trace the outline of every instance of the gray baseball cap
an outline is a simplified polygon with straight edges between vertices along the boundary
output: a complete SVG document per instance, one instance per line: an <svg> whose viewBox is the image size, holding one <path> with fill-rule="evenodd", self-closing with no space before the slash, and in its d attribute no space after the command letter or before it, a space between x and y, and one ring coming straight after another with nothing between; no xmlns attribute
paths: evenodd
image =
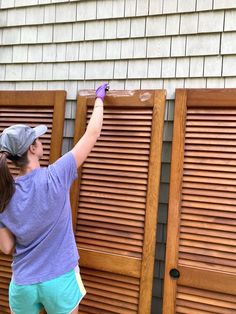
<svg viewBox="0 0 236 314"><path fill-rule="evenodd" d="M41 136L47 132L47 126L43 125L39 125L34 128L31 128L30 126L22 124L17 124L9 127L5 129L4 130L0 135L0 152L8 152L10 155L15 156L21 156L28 150L30 146L34 141L37 138Z"/></svg>

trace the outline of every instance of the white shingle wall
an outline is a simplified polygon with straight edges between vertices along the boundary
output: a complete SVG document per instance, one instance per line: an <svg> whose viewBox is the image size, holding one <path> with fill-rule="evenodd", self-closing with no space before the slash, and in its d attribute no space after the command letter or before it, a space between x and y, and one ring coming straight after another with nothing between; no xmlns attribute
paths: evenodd
<svg viewBox="0 0 236 314"><path fill-rule="evenodd" d="M170 162L174 100L176 88L213 88L236 87L236 0L103 0L0 0L0 90L31 89L35 90L62 89L67 90L66 124L64 132L63 153L72 146L73 126L78 89L93 89L102 82L108 81L112 89L149 89L163 88L167 89L167 96L162 164L161 195L159 210L156 261L153 297L153 314L161 314L161 307L164 265L166 223L168 196L168 178Z"/></svg>
<svg viewBox="0 0 236 314"><path fill-rule="evenodd" d="M197 11L212 10L213 8L213 0L197 0L197 5L196 9Z"/></svg>

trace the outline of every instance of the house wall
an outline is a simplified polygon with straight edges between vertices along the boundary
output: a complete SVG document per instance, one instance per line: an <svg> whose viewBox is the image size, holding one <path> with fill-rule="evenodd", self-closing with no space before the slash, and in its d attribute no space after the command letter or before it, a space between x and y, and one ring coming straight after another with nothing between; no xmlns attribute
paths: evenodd
<svg viewBox="0 0 236 314"><path fill-rule="evenodd" d="M66 89L67 95L63 148L63 153L69 150L72 144L77 92L81 89L93 89L103 82L108 81L112 89L149 89L166 88L167 94L162 161L161 189L160 194L152 310L153 314L162 313L162 300L168 197L174 100L176 88L224 88L236 86L236 0L83 0L79 1L49 0L0 0L0 90L35 90Z"/></svg>

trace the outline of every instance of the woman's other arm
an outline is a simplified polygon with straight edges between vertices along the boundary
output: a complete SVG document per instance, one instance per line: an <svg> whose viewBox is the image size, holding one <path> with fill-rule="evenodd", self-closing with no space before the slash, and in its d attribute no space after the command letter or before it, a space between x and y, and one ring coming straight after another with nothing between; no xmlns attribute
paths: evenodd
<svg viewBox="0 0 236 314"><path fill-rule="evenodd" d="M0 250L5 254L9 254L13 253L13 251L15 247L15 240L13 235L8 229L4 227L5 228L0 228Z"/></svg>

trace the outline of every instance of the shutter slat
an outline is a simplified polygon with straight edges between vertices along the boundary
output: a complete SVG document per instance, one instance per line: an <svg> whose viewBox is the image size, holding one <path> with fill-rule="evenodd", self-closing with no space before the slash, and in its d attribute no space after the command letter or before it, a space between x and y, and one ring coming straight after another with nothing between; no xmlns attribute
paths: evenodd
<svg viewBox="0 0 236 314"><path fill-rule="evenodd" d="M104 202L108 200L112 200L112 202L116 202L116 200L122 200L124 199L123 195L117 192L118 193L111 193L113 192L106 193L102 193L90 191L87 191L84 186L82 190L81 188L81 196L83 196L82 201L85 201L86 203L86 196L89 203L90 202L94 202L94 198L103 198L104 200ZM146 206L141 204L143 203L145 204L146 199L145 197L137 196L126 196L126 201L122 201L118 204L117 205L125 206L129 207L140 208L144 209L145 207Z"/></svg>
<svg viewBox="0 0 236 314"><path fill-rule="evenodd" d="M143 143L139 143L135 142L127 143L124 141L118 141L120 142L113 141L113 138L109 140L111 141L104 141L101 139L98 140L96 144L96 146L116 147L123 148L128 148L128 150L125 150L123 149L124 152L129 153L129 149L140 149L140 154L149 154L149 144ZM121 152L123 151L121 150L120 150Z"/></svg>
<svg viewBox="0 0 236 314"><path fill-rule="evenodd" d="M182 209L182 213L188 213L198 215L203 215L211 217L222 218L236 219L236 214L235 212L231 212L230 214L227 212L222 211L218 211L207 209L195 208L187 207L183 207Z"/></svg>
<svg viewBox="0 0 236 314"><path fill-rule="evenodd" d="M228 107L221 108L217 108L217 109L212 106L210 109L210 115L220 115L218 116L227 115L234 115L236 114L236 110L233 108L226 108ZM209 108L204 108L196 107L198 108L189 107L188 110L189 114L195 114L199 115L200 114L204 116L205 115L209 115ZM226 88L223 92L226 93L228 92ZM218 90L215 91L218 92ZM219 95L215 96L218 97L218 96Z"/></svg>
<svg viewBox="0 0 236 314"><path fill-rule="evenodd" d="M112 230L117 230L123 232L128 232L126 233L131 235L130 236L137 233L138 234L143 234L142 225L141 227L137 227L128 225L123 225L115 223L109 224L97 221L95 222L92 220L80 220L77 225L78 227L78 231L80 228L80 226L91 226L92 228L97 227L105 229L108 229L108 235L111 229Z"/></svg>
<svg viewBox="0 0 236 314"><path fill-rule="evenodd" d="M121 183L118 181L119 179L115 182L111 180L111 177L107 177L88 175L84 174L83 178L84 179L80 181L89 188L89 186L93 186L98 189L102 189L104 187L105 190L108 187L112 188L116 187L118 190L128 190L133 191L139 193L144 193L145 195L145 189L144 189L146 182L146 181L139 180L139 184L133 185L132 186L132 190L130 184L128 184L132 182L126 183L127 179L123 182Z"/></svg>
<svg viewBox="0 0 236 314"><path fill-rule="evenodd" d="M114 119L106 120L106 114L104 117L104 126L111 127L111 129L113 125L118 126L128 126L132 128L132 126L144 126L146 129L146 126L150 126L151 128L151 118L142 119L144 120L142 121L138 121L131 119L127 120L123 120L117 119L114 117L112 118ZM90 117L89 115L87 122L89 122Z"/></svg>
<svg viewBox="0 0 236 314"><path fill-rule="evenodd" d="M79 214L79 219L82 220L94 220L99 222L114 223L122 225L126 225L134 227L142 228L144 227L144 223L139 221L129 220L128 221L124 219L120 219L118 218L114 219L113 217L109 217L99 216L94 217L94 215L84 214Z"/></svg>
<svg viewBox="0 0 236 314"><path fill-rule="evenodd" d="M209 271L213 270L218 272L227 273L232 275L236 272L235 271L234 267L230 266L220 263L220 260L218 259L213 258L208 258L207 261L196 255L193 260L193 257L188 255L188 254L181 253L181 257L179 259L179 265L183 265L187 267L194 268L204 269ZM208 290L214 290L212 288Z"/></svg>
<svg viewBox="0 0 236 314"><path fill-rule="evenodd" d="M235 239L230 238L228 239L226 234L224 232L216 234L213 233L215 232L204 233L204 230L200 231L196 234L193 232L197 230L193 228L189 228L186 230L185 228L185 233L181 235L181 238L179 239L193 240L191 241L202 242L208 242L214 244L223 244L229 246L234 246L235 242Z"/></svg>
<svg viewBox="0 0 236 314"><path fill-rule="evenodd" d="M189 220L185 219L187 215L182 215L181 226L187 226L200 228L207 229L218 230L222 230L222 228L220 222L217 223L217 220L215 224L215 219L213 219L212 218L211 223L207 223L207 219L205 217L201 222L199 218L195 222L193 217L189 218ZM236 225L235 227L230 224L231 225L225 225L225 226L224 230L227 231L236 232ZM231 219L228 220L231 221Z"/></svg>
<svg viewBox="0 0 236 314"><path fill-rule="evenodd" d="M207 134L207 138L208 140L215 139L221 139L229 141L230 140L235 140L236 138L236 133L209 133ZM190 139L206 139L205 133L198 133L186 132L185 137L186 141L188 141Z"/></svg>
<svg viewBox="0 0 236 314"><path fill-rule="evenodd" d="M216 121L218 122L213 121L195 120L188 121L190 120L186 120L186 126L189 127L193 126L202 127L213 127L222 128L220 127L227 128L233 128L233 132L235 129L234 130L235 125L235 122L223 121Z"/></svg>
<svg viewBox="0 0 236 314"><path fill-rule="evenodd" d="M188 112L187 121L192 121L190 120L196 121L194 120L203 121L217 121L218 124L218 121L225 121L223 122L232 121L236 121L236 120L235 116L236 112L230 114L230 115L225 113L223 114L213 114L211 110L211 114L210 114L206 112L203 115L202 113L196 114L191 114L189 110Z"/></svg>
<svg viewBox="0 0 236 314"><path fill-rule="evenodd" d="M36 101L32 101L32 106L25 106L24 107L23 102L21 106L17 105L16 106L11 106L9 103L9 106L4 105L3 106L1 102L1 115L3 115L5 113L13 113L13 117L16 113L19 114L20 114L24 116L30 114L28 113L32 113L34 117L36 115L41 115L42 112L47 113L53 113L53 109L49 107L45 107L45 103L44 105L43 103L44 108L38 104L37 103L37 107L34 106L35 102ZM22 97L18 95L18 98ZM15 102L12 102L13 105L14 105L13 103ZM32 108L33 106L33 110ZM23 108L23 112L22 110ZM25 110L25 114L24 112Z"/></svg>
<svg viewBox="0 0 236 314"><path fill-rule="evenodd" d="M140 201L137 197L130 197L130 202L128 196L127 199L129 201L122 201L122 196L118 197L115 195L110 195L106 194L104 198L101 193L97 193L81 191L81 202L85 203L86 201L89 203L96 203L99 201L100 204L104 204L118 206L132 208L145 209L145 202L143 202L143 199L144 198L140 198L142 202L137 202Z"/></svg>
<svg viewBox="0 0 236 314"><path fill-rule="evenodd" d="M21 122L21 118L19 117L7 117L7 120L5 117L1 117L0 115L0 124L3 120L4 122L8 121L7 122L15 124ZM33 119L34 123L36 123L41 124L39 123L46 124L51 122L50 116L49 118L45 117L37 117L39 118L34 117ZM32 122L32 118L30 117L24 117L24 123L27 124L31 124ZM8 125L9 127L9 124Z"/></svg>
<svg viewBox="0 0 236 314"><path fill-rule="evenodd" d="M133 255L134 257L133 252L137 253L141 253L142 252L142 248L137 246L125 244L117 241L119 238L116 239L116 242L110 242L108 243L105 238L105 240L95 240L90 237L91 238L83 237L78 237L80 242L80 247L84 247L85 244L87 246L85 247L97 246L95 247L100 247L100 250L105 251L108 249L112 252L127 252ZM140 254L138 254L134 256L140 257ZM101 236L98 238L101 239ZM80 234L79 232L78 235Z"/></svg>
<svg viewBox="0 0 236 314"><path fill-rule="evenodd" d="M107 271L102 271L89 268L82 267L82 274L86 274L92 276L92 278L97 278L97 279L99 283L102 277L102 279L106 279L113 285L120 285L120 284L125 287L126 287L127 284L132 284L133 286L134 284L133 289L137 288L137 292L139 290L138 288L140 280L137 278L136 278L129 276L125 276L117 274L111 273L105 272Z"/></svg>
<svg viewBox="0 0 236 314"><path fill-rule="evenodd" d="M114 136L113 134L112 139L114 142L125 143L127 142L132 143L134 142L139 143L149 143L149 137L144 137L134 136L134 135L129 137L123 136ZM102 143L111 141L111 136L107 136L103 135L98 141Z"/></svg>
<svg viewBox="0 0 236 314"><path fill-rule="evenodd" d="M202 165L206 164L209 165L225 165L225 160L224 160L217 158L216 159L212 158L211 159L205 158L200 158L186 157L184 160L184 166L186 166L188 164L192 164L196 166L196 167ZM236 161L232 159L233 160L227 160L227 165L228 167L236 165Z"/></svg>
<svg viewBox="0 0 236 314"><path fill-rule="evenodd" d="M98 287L102 284L104 291L109 291L110 289L113 291L119 292L121 295L122 289L123 288L124 289L125 287L126 291L126 294L134 297L137 296L138 296L138 286L130 283L128 281L128 283L116 281L112 282L108 279L101 277L97 278L95 275L94 278L93 278L85 273L83 273L83 281L87 283L92 286L92 283Z"/></svg>
<svg viewBox="0 0 236 314"><path fill-rule="evenodd" d="M195 139L192 138L188 139L185 140L185 144L192 144L193 146L196 145L207 145L218 146L216 145L223 146L235 146L236 144L234 140L224 139L226 140L219 139L215 137L214 139L205 138Z"/></svg>
<svg viewBox="0 0 236 314"><path fill-rule="evenodd" d="M106 288L104 288L103 296L108 292L110 291L114 293L117 293L116 298L117 296L121 299L128 301L129 299L122 295L123 292L121 288L110 285L109 288L109 290L106 290ZM87 288L96 288L97 290L101 290L100 289L101 282L95 283L97 282L93 280L92 283L90 280L86 280L86 276L83 276L83 279L85 284ZM126 295L135 298L133 301L137 304L138 293L139 292L130 290L130 287L128 287L126 291Z"/></svg>
<svg viewBox="0 0 236 314"><path fill-rule="evenodd" d="M86 202L82 202L81 200L81 208L86 209L86 208L91 209L112 211L110 212L115 211L118 213L128 213L140 215L145 215L145 213L144 209L137 208L131 207L121 207L119 202L118 205L120 206L114 206L116 205L112 204L112 207L108 205L102 204L100 204L96 202L92 203Z"/></svg>
<svg viewBox="0 0 236 314"><path fill-rule="evenodd" d="M179 286L178 289L179 292L184 293L188 293L191 295L199 296L212 299L227 301L236 305L235 297L233 295L223 294L221 293L204 290L195 289L190 287Z"/></svg>
<svg viewBox="0 0 236 314"><path fill-rule="evenodd" d="M104 172L104 175L96 174L88 174L85 172L83 172L83 177L81 180L81 182L85 182L86 181L82 181L86 179L91 180L95 180L97 185L101 183L102 184L109 182L109 187L111 183L111 187L113 183L118 187L124 186L124 184L130 184L131 187L135 187L135 189L145 190L146 184L147 184L147 180L145 179L130 178L126 177L112 176L114 177L108 175L106 176Z"/></svg>
<svg viewBox="0 0 236 314"><path fill-rule="evenodd" d="M133 298L131 297L133 296L128 296L121 293L121 294L114 292L110 289L109 292L111 298L116 299L114 300L118 300L121 302L125 302L137 304L137 296ZM107 293L108 291L101 291L101 289L99 289L99 285L97 285L93 283L87 283L87 292L94 295L99 296L103 298L105 297L106 299Z"/></svg>
<svg viewBox="0 0 236 314"><path fill-rule="evenodd" d="M107 183L102 183L97 186L95 185L99 183L95 181L88 181L84 180L82 181L83 185L83 189L86 191L102 192L107 193L123 194L130 195L128 194L136 196L145 197L145 191L143 190L134 189L130 189L128 185L122 184L121 185L117 184L115 185L110 182L109 186ZM121 186L121 188L118 187ZM116 187L116 189L113 188Z"/></svg>
<svg viewBox="0 0 236 314"><path fill-rule="evenodd" d="M215 145L192 145L186 144L186 151L190 151L192 150L200 152L202 151L217 152L229 152L234 153L236 152L236 148L234 147L229 146L229 147L224 145L223 147Z"/></svg>
<svg viewBox="0 0 236 314"><path fill-rule="evenodd" d="M215 245L211 245L211 249L207 249L196 247L191 247L180 245L179 252L182 253L192 254L192 256L199 255L206 258L206 260L209 258L214 258L219 259L223 261L228 264L228 263L233 266L233 261L235 260L235 256L236 254L227 252L216 251L215 249Z"/></svg>
<svg viewBox="0 0 236 314"><path fill-rule="evenodd" d="M129 157L130 162L134 160L148 161L148 156L146 155L141 155L137 156L136 154L129 154L129 156L126 155L128 154L115 154L114 152L106 153L98 153L97 151L96 155L93 150L90 154L90 157L102 158L106 159L107 158L112 159L116 159L120 161L123 159L127 159L127 157Z"/></svg>
<svg viewBox="0 0 236 314"><path fill-rule="evenodd" d="M183 193L183 201L184 201L203 202L213 204L221 204L232 205L236 205L236 199L232 198L225 198L222 196L227 196L225 195L221 195L222 197L216 197L216 194L214 198L213 199L211 194L210 196L209 193L205 196L202 196L197 193L196 193L197 195Z"/></svg>
<svg viewBox="0 0 236 314"><path fill-rule="evenodd" d="M96 235L97 237L97 234L105 234L111 236L119 236L123 238L134 239L138 240L142 240L142 235L133 233L131 235L129 234L131 233L120 230L117 230L119 231L113 229L111 230L99 227L94 227L79 225L79 232L85 232L90 233L94 232Z"/></svg>
<svg viewBox="0 0 236 314"><path fill-rule="evenodd" d="M82 214L87 214L92 215L95 217L106 216L114 218L127 219L138 221L144 221L144 217L140 215L121 213L114 212L113 210L107 211L101 211L100 209L99 213L97 210L86 209L88 208L83 209L82 206L80 212Z"/></svg>
<svg viewBox="0 0 236 314"><path fill-rule="evenodd" d="M228 314L232 314L232 310L220 307L216 306L218 305L212 306L203 303L204 299L200 299L199 302L197 302L193 300L192 302L184 300L183 302L179 301L178 304L180 304L182 311L183 311L183 307L187 310L189 310L189 312L184 312L181 313L201 314L199 313L209 314L223 314L221 313ZM180 311L179 306L179 305L177 305L177 306ZM185 296L182 296L187 298L186 294ZM209 302L209 300L206 300L206 302Z"/></svg>
<svg viewBox="0 0 236 314"><path fill-rule="evenodd" d="M151 132L151 126L141 125L135 125L135 124L131 126L126 126L122 125L122 130L125 131L129 131L133 130L135 132L139 131L142 132ZM105 125L103 126L103 130L108 131L106 130L111 131L109 130L113 131L115 130L120 131L121 126L115 124L113 125Z"/></svg>
<svg viewBox="0 0 236 314"><path fill-rule="evenodd" d="M183 306L179 305L179 302L176 306L176 314L190 314L188 313L195 314L213 314L212 312L206 311L202 311L198 309L196 310L192 308L187 306Z"/></svg>
<svg viewBox="0 0 236 314"><path fill-rule="evenodd" d="M96 175L112 176L112 181L114 175L114 180L118 177L131 177L134 183L136 179L136 178L140 179L148 179L147 171L145 172L147 173L135 171L132 172L126 171L125 172L123 168L121 171L120 166L118 170L113 170L117 168L109 166L110 167L104 166L101 165L99 169L94 164L90 169L89 164L87 164L87 168L85 164L84 165L82 172L83 174L85 173L90 174L95 172L95 168L96 170ZM129 167L126 167L127 170L129 170ZM134 170L138 170L137 167L136 169L132 169ZM111 171L110 168L113 168Z"/></svg>
<svg viewBox="0 0 236 314"><path fill-rule="evenodd" d="M204 128L204 126L195 127L191 126L187 126L186 129L186 133L204 133L204 138L206 133L215 133L216 135L220 133L220 134L224 134L225 136L229 134L236 134L236 128L231 127L231 128L218 127L214 127L210 126ZM197 135L198 137L198 134Z"/></svg>
<svg viewBox="0 0 236 314"><path fill-rule="evenodd" d="M184 169L189 170L189 169L194 170L207 170L219 172L234 172L236 171L236 167L228 166L211 165L207 164L206 165L202 164L198 165L190 163L185 163L184 168Z"/></svg>
<svg viewBox="0 0 236 314"><path fill-rule="evenodd" d="M153 110L151 109L146 109L142 107L139 110L137 107L133 107L131 108L128 106L129 102L127 99L127 103L125 107L119 106L120 107L116 110L114 106L112 109L112 113L115 114L120 115L118 116L128 115L132 117L134 115L142 115L140 116L147 115L151 115L153 114ZM105 105L104 109L104 113L109 115L110 113L110 108L107 108ZM87 111L88 114L91 114L93 110L93 107L88 106Z"/></svg>
<svg viewBox="0 0 236 314"><path fill-rule="evenodd" d="M234 302L225 302L225 301L214 298L215 299L207 298L206 296L202 296L198 294L189 294L189 292L187 290L186 293L180 292L178 294L178 298L181 299L190 301L194 302L199 303L210 305L217 307L228 308L232 309L235 307L236 303ZM222 308L222 310L224 314L224 310Z"/></svg>
<svg viewBox="0 0 236 314"><path fill-rule="evenodd" d="M228 205L224 205L207 203L200 202L188 201L183 201L182 203L184 207L189 207L203 209L207 209L211 210L212 209L220 211L230 212L234 213L235 211L235 209L233 205L232 206Z"/></svg>
<svg viewBox="0 0 236 314"><path fill-rule="evenodd" d="M231 247L228 242L226 245L222 245L222 242L219 243L221 244L210 243L210 241L208 242L201 242L198 238L198 241L185 240L181 239L180 240L180 245L183 249L183 252L185 247L189 247L203 249L207 249L217 251L225 252L229 252L236 253L236 249L235 249L232 244Z"/></svg>
<svg viewBox="0 0 236 314"><path fill-rule="evenodd" d="M137 156L141 156L141 158L144 158L148 156L149 152L147 149L140 149L142 148L137 149L137 147L135 144L135 148L130 148L130 145L126 145L122 150L119 144L117 146L120 148L112 147L112 148L100 145L100 147L98 142L97 141L97 145L92 149L92 153L94 152L98 153L99 152L112 154L115 153L121 154L126 157L126 158L130 156L131 158ZM113 143L110 143L110 147L112 144Z"/></svg>
<svg viewBox="0 0 236 314"><path fill-rule="evenodd" d="M107 241L105 242L100 241L98 242L86 239L82 239L81 244L80 242L79 250L85 250L103 253L108 254L105 252L109 251L111 255L115 255L127 257L132 258L137 260L141 260L142 254L140 251L136 250L131 246L113 245L107 245ZM80 241L81 240L77 237L76 236L76 241ZM96 247L96 250L94 250L94 247Z"/></svg>
<svg viewBox="0 0 236 314"><path fill-rule="evenodd" d="M108 110L104 109L105 117L104 115L104 120L112 120L113 122L114 117L117 117L117 119L128 121L127 120L136 120L140 119L145 121L145 119L152 120L152 112L151 110L147 111L140 111L139 114L135 110L127 112L124 110L117 111L113 110L112 113ZM91 117L92 112L91 108L90 111L88 108L87 113L87 117Z"/></svg>
<svg viewBox="0 0 236 314"><path fill-rule="evenodd" d="M204 177L199 177L187 176L183 178L183 182L195 182L199 183L214 184L218 184L219 182L219 186L221 186L225 185L225 189L230 189L231 185L235 185L235 180L231 179L225 179L221 178L221 180L217 179Z"/></svg>
<svg viewBox="0 0 236 314"><path fill-rule="evenodd" d="M151 134L150 132L139 132L134 130L131 132L123 130L123 129L119 131L106 130L102 129L101 134L101 136L105 136L120 137L132 137L139 138L139 139L144 137L146 138L150 138Z"/></svg>
<svg viewBox="0 0 236 314"><path fill-rule="evenodd" d="M187 253L179 252L179 256L180 264L185 265L189 264L190 265L191 265L190 261L191 261L196 264L195 265L199 264L197 262L207 263L206 264L204 268L207 269L208 267L209 271L213 266L216 271L216 269L228 272L235 273L235 261L233 261L229 259L214 257L216 256L213 257L209 255L199 255L195 253ZM222 267L218 267L218 265L220 266Z"/></svg>
<svg viewBox="0 0 236 314"><path fill-rule="evenodd" d="M186 151L186 152L185 156L190 157L196 157L209 158L218 159L216 158L227 159L231 159L235 160L235 153L213 152L208 152L204 151L200 152L195 150L196 151Z"/></svg>
<svg viewBox="0 0 236 314"><path fill-rule="evenodd" d="M121 165L133 165L137 167L148 167L148 162L142 161L126 160L128 159L124 160L115 158L114 159L110 158L103 158L100 156L99 156L100 157L99 159L90 157L85 160L89 163L94 164L98 164L102 163L107 165L115 165L118 163ZM111 155L110 157L112 157Z"/></svg>
<svg viewBox="0 0 236 314"><path fill-rule="evenodd" d="M103 164L97 163L92 163L88 161L85 162L83 166L85 170L86 169L88 168L103 169L119 171L123 171L125 172L129 171L132 172L145 173L147 174L148 172L148 170L146 168L142 167L135 167L134 163L133 164L134 166L124 166L120 164L119 167L117 165L113 165L104 163ZM145 176L147 177L147 175Z"/></svg>
<svg viewBox="0 0 236 314"><path fill-rule="evenodd" d="M205 189L200 189L202 190L187 188L183 188L183 194L190 195L192 195L211 196L219 198L219 202L223 197L224 201L227 201L227 199L234 199L236 195L236 193L234 192L221 191L220 193L220 195L218 191Z"/></svg>

